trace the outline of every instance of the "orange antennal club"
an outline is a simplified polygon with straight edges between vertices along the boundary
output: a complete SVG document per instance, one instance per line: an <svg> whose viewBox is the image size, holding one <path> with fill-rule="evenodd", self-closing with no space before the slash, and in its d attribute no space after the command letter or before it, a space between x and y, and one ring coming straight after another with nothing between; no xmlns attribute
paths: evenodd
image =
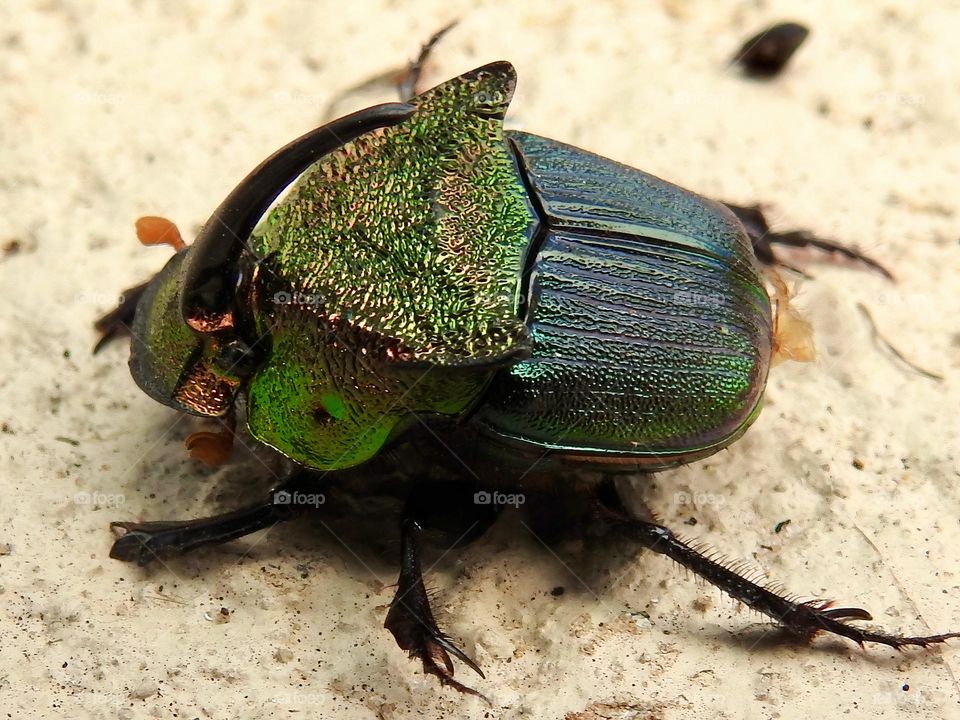
<svg viewBox="0 0 960 720"><path fill-rule="evenodd" d="M168 219L156 216L145 216L138 219L135 224L137 236L141 243L145 245L169 244L177 252L183 250L186 245L176 225Z"/></svg>

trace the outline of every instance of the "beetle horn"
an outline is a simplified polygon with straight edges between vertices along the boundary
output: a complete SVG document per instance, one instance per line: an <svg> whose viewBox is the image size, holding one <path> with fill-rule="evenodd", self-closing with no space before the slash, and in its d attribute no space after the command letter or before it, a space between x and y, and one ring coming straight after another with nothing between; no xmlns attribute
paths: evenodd
<svg viewBox="0 0 960 720"><path fill-rule="evenodd" d="M196 239L184 264L180 306L184 321L196 332L204 335L234 328L233 295L239 279L235 276L237 262L245 248L245 242L261 217L283 190L307 168L328 153L366 133L404 121L415 112L417 106L407 103L387 103L353 113L309 132L280 149L255 168L227 197L214 212Z"/></svg>

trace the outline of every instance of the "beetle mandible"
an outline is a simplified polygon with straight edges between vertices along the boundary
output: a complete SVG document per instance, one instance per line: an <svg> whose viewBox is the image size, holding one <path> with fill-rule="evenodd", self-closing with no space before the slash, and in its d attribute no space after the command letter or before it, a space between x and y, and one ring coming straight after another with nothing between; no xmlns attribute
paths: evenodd
<svg viewBox="0 0 960 720"><path fill-rule="evenodd" d="M145 564L155 557L233 539L291 517L302 509L287 499L320 487L318 473L340 473L367 463L426 429L478 471L475 478L454 463L444 478L416 477L401 520L401 570L385 625L427 672L462 692L477 693L454 678L452 656L483 673L437 626L423 582L419 557L420 535L443 515L470 515L479 534L498 514L476 491L530 491L535 475L564 480L585 466L603 479L568 487L587 498L586 514L684 566L800 637L824 632L894 647L940 643L960 633L907 637L864 629L849 622L872 619L868 611L819 601L799 602L741 575L731 564L711 559L653 519L627 511L612 482L618 473L661 469L702 459L737 440L757 416L776 343L775 318L759 261L773 262L772 243L809 244L873 264L860 254L801 233L771 234L757 209L722 205L645 173L548 138L502 128L517 77L510 63L495 61L401 102L376 106L334 121L295 140L261 163L221 204L190 247L177 243L178 251L152 280L127 292L123 304L100 321L101 345L128 326L132 336L130 367L137 384L152 398L188 414L225 418L241 405L250 436L296 463L297 469L261 503L221 516L189 521L119 522L111 557ZM150 242L173 229L157 219L140 224L141 238ZM290 193L270 211L270 205L292 184Z"/></svg>

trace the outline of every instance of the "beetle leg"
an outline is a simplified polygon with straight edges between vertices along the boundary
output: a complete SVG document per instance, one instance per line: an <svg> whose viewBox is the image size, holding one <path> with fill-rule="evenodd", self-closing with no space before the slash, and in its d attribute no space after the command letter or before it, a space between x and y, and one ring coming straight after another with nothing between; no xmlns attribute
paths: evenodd
<svg viewBox="0 0 960 720"><path fill-rule="evenodd" d="M395 88L402 102L407 102L421 92L419 84L423 68L435 44L450 30L456 25L458 21L453 21L435 33L422 46L417 59L410 62L403 67L395 67L361 82L337 93L329 100L321 117L328 119L336 116L339 106L356 94L374 91L381 93Z"/></svg>
<svg viewBox="0 0 960 720"><path fill-rule="evenodd" d="M737 217L744 226L750 236L756 256L762 263L772 266L780 265L801 274L807 275L800 270L779 260L773 250L773 245L779 245L796 248L811 247L831 255L838 256L846 260L862 264L880 273L890 280L894 280L893 275L881 264L861 252L832 241L819 238L808 231L798 230L779 233L771 230L760 205L744 206L724 203Z"/></svg>
<svg viewBox="0 0 960 720"><path fill-rule="evenodd" d="M738 601L772 618L789 632L806 639L811 639L821 632L832 633L852 640L862 646L866 642L882 644L899 650L907 646L927 647L954 638L960 638L960 632L924 636L908 637L864 630L847 623L842 620L872 620L872 615L862 608L832 608L832 602L824 600L797 602L772 589L758 584L747 578L732 565L708 557L702 552L676 536L671 530L653 521L634 517L625 509L614 486L610 482L601 484L597 504L601 517L614 527L652 551L665 555L709 582Z"/></svg>
<svg viewBox="0 0 960 720"><path fill-rule="evenodd" d="M498 506L473 504L473 487L441 483L429 483L416 486L407 500L401 525L401 565L396 592L386 617L385 626L393 635L400 648L422 661L424 672L435 675L443 685L448 685L463 693L485 698L482 694L454 679L454 668L451 655L464 663L481 676L485 677L478 665L453 643L439 627L432 613L428 594L423 581L419 544L425 527L429 527L431 520L447 524L451 518L472 519L471 524L461 532L452 547L460 546L477 538L497 518ZM444 527L448 532L454 528ZM446 510L447 518L441 515Z"/></svg>
<svg viewBox="0 0 960 720"><path fill-rule="evenodd" d="M117 307L96 320L94 324L95 329L100 332L100 336L92 353L96 354L112 340L130 332L130 327L133 322L137 305L149 282L124 290Z"/></svg>
<svg viewBox="0 0 960 720"><path fill-rule="evenodd" d="M416 60L410 63L397 84L397 88L401 101L408 101L420 93L419 83L423 68L434 47L440 39L456 25L458 21L453 21L436 32L423 44Z"/></svg>
<svg viewBox="0 0 960 720"><path fill-rule="evenodd" d="M221 544L293 518L308 507L303 503L293 502L295 494L315 492L316 478L308 473L297 473L271 491L263 501L251 506L216 516L182 521L111 522L111 528L119 534L110 551L110 557L144 566L157 558L182 554L201 546Z"/></svg>

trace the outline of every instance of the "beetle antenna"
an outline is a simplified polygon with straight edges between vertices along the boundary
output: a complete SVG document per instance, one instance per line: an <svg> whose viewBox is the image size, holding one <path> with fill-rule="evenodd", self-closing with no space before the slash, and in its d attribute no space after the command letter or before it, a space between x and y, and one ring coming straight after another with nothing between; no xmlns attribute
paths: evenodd
<svg viewBox="0 0 960 720"><path fill-rule="evenodd" d="M180 252L187 247L176 224L165 218L157 216L144 216L137 219L135 226L137 236L141 243L146 246L164 244L170 245L176 252Z"/></svg>

